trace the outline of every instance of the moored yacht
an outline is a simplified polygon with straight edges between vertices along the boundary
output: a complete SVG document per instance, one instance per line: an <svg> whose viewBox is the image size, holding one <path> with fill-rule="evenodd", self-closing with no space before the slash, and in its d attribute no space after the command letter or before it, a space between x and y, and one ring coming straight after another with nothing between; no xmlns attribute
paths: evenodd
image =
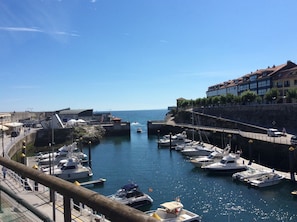
<svg viewBox="0 0 297 222"><path fill-rule="evenodd" d="M45 165L54 164L54 165L58 164L61 160L66 159L73 157L79 158L78 159L82 162L86 162L88 157L87 155L80 151L77 147L77 143L75 142L69 145L65 145L61 147L56 151L58 152L48 153L39 153L36 158L36 162L37 161L39 165Z"/></svg>
<svg viewBox="0 0 297 222"><path fill-rule="evenodd" d="M179 133L174 135L166 135L162 138L158 140L158 147L164 147L175 146L179 144L182 144L191 142L191 140L189 139L187 139L187 135L185 131L181 132L183 133Z"/></svg>
<svg viewBox="0 0 297 222"><path fill-rule="evenodd" d="M205 143L200 142L200 143L191 146L187 146L182 150L181 151L182 154L189 157L198 156L207 156L211 153L221 148L219 148L211 144Z"/></svg>
<svg viewBox="0 0 297 222"><path fill-rule="evenodd" d="M269 173L271 173L265 170L259 170L249 167L248 168L246 171L237 172L232 175L232 179L236 181L245 182L247 182L253 178L255 178Z"/></svg>
<svg viewBox="0 0 297 222"><path fill-rule="evenodd" d="M207 156L204 156L194 157L189 160L195 167L199 167L208 165L212 163L219 162L224 156L229 154L231 148L232 147L228 146L222 151L217 151L217 150L211 153Z"/></svg>
<svg viewBox="0 0 297 222"><path fill-rule="evenodd" d="M173 222L199 222L201 221L201 217L197 214L183 208L183 204L179 201L169 201L171 202L166 202L161 204L160 207L155 210L149 211L145 213L149 215L160 221Z"/></svg>
<svg viewBox="0 0 297 222"><path fill-rule="evenodd" d="M150 206L153 202L153 200L149 195L142 192L138 189L138 185L134 183L130 183L121 187L116 193L109 196L108 197L121 203L138 209L144 207Z"/></svg>
<svg viewBox="0 0 297 222"><path fill-rule="evenodd" d="M210 165L203 166L200 168L207 170L211 172L220 172L233 173L246 170L247 168L247 167L244 163L240 162L240 156L237 154L231 153L228 155L223 157L221 161L216 163L208 164Z"/></svg>
<svg viewBox="0 0 297 222"><path fill-rule="evenodd" d="M61 160L59 164L52 167L42 168L42 171L47 174L51 174L62 179L69 180L75 180L87 178L93 176L93 175L92 171L90 167L84 166L81 164L77 158L68 158L70 159Z"/></svg>
<svg viewBox="0 0 297 222"><path fill-rule="evenodd" d="M283 178L284 177L274 172L270 172L272 173L265 174L261 176L254 178L253 178L247 182L252 186L257 187L263 187L272 186L280 183Z"/></svg>

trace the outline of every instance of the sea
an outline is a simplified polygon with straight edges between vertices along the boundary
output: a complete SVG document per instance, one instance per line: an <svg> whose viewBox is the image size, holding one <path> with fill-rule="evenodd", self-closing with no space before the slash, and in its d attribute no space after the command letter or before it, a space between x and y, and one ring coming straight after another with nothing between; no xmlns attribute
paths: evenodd
<svg viewBox="0 0 297 222"><path fill-rule="evenodd" d="M291 195L291 191L297 189L297 184L290 181L283 181L279 184L271 187L261 188L253 188L241 183L233 181L231 175L212 175L200 169L194 167L180 152L164 148L158 148L157 143L157 136L148 136L147 131L147 121L152 120L164 120L167 110L164 109L160 110L122 111L111 111L112 115L120 118L131 123L131 133L130 137L115 137L103 138L100 144L91 147L92 167L94 175L91 179L105 178L106 182L102 186L88 187L102 195L110 195L114 193L122 186L131 182L137 183L141 191L150 195L154 201L150 209L156 209L161 203L174 200L179 197L185 208L198 214L202 217L202 222L235 222L242 221L246 222L259 221L279 222L280 221L297 221L297 198ZM138 127L142 128L142 133L137 133ZM88 154L88 147L84 147L84 151Z"/></svg>

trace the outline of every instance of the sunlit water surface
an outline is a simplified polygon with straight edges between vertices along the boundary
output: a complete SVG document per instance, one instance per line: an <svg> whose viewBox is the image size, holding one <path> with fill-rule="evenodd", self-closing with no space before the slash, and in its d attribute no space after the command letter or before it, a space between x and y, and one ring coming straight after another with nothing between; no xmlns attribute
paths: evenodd
<svg viewBox="0 0 297 222"><path fill-rule="evenodd" d="M192 164L177 151L169 151L169 149L158 149L156 141L157 137L148 137L146 125L148 120L163 120L166 112L166 110L135 111L111 112L115 116L120 117L125 121L131 121L131 137L115 137L103 139L101 143L91 148L92 156L92 165L94 174L93 179L102 177L108 179L103 186L89 188L99 193L105 195L109 195L113 193L123 185L130 182L136 182L142 191L147 193L153 198L154 202L150 209L156 209L160 203L173 200L178 196L186 208L202 216L203 221L213 222L232 221L297 221L297 200L289 193L296 188L296 184L286 181L276 186L268 188L260 189L250 188L244 184L238 183L232 181L231 175L210 175L200 169L194 168ZM136 130L138 127L142 127L143 133L137 133ZM84 151L88 153L87 146Z"/></svg>

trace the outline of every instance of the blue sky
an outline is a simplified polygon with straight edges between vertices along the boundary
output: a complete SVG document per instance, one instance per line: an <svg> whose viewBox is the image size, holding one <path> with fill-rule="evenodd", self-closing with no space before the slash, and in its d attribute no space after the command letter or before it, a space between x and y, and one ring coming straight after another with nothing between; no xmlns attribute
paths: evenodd
<svg viewBox="0 0 297 222"><path fill-rule="evenodd" d="M0 111L48 111L66 108L77 109L91 108L97 111L156 109L165 109L169 106L176 105L176 98L196 99L205 97L208 86L239 77L252 71L274 65L284 64L288 60L297 63L297 0L251 0L247 1L229 0L221 1L215 0L91 0L1 0L0 4Z"/></svg>

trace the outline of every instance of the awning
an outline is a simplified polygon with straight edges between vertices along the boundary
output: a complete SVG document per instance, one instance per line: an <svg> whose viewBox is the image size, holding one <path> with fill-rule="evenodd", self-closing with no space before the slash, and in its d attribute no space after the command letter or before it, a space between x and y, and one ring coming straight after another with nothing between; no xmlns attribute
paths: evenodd
<svg viewBox="0 0 297 222"><path fill-rule="evenodd" d="M0 130L7 131L5 130L9 130L9 128L5 126L1 125L0 126Z"/></svg>

